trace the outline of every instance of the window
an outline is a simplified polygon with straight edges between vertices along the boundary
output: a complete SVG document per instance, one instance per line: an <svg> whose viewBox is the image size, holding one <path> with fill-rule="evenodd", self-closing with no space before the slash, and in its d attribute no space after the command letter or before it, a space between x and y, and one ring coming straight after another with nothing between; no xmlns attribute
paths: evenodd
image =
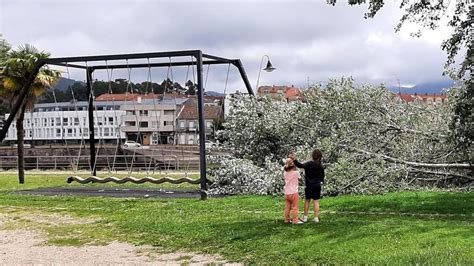
<svg viewBox="0 0 474 266"><path fill-rule="evenodd" d="M61 119L60 118L56 118L56 126L61 126Z"/></svg>
<svg viewBox="0 0 474 266"><path fill-rule="evenodd" d="M189 124L189 128L194 128L195 127L194 122L195 121L190 121Z"/></svg>
<svg viewBox="0 0 474 266"><path fill-rule="evenodd" d="M127 110L126 113L126 115L135 115L135 111Z"/></svg>
<svg viewBox="0 0 474 266"><path fill-rule="evenodd" d="M164 126L173 126L173 121L164 121Z"/></svg>
<svg viewBox="0 0 474 266"><path fill-rule="evenodd" d="M104 128L104 136L109 136L109 128Z"/></svg>
<svg viewBox="0 0 474 266"><path fill-rule="evenodd" d="M74 124L75 126L79 125L79 118L74 118Z"/></svg>
<svg viewBox="0 0 474 266"><path fill-rule="evenodd" d="M125 126L136 126L136 125L135 121L127 121L126 123L125 121Z"/></svg>
<svg viewBox="0 0 474 266"><path fill-rule="evenodd" d="M61 137L61 130L60 129L56 129L56 137Z"/></svg>
<svg viewBox="0 0 474 266"><path fill-rule="evenodd" d="M180 123L180 128L184 128L185 127L185 123L186 122L182 121Z"/></svg>
<svg viewBox="0 0 474 266"><path fill-rule="evenodd" d="M140 127L145 128L149 127L148 126L148 122L140 122Z"/></svg>
<svg viewBox="0 0 474 266"><path fill-rule="evenodd" d="M68 118L63 118L63 125L67 125L68 123Z"/></svg>
<svg viewBox="0 0 474 266"><path fill-rule="evenodd" d="M206 128L211 128L212 124L212 122L208 121L206 121Z"/></svg>
<svg viewBox="0 0 474 266"><path fill-rule="evenodd" d="M139 111L140 115L141 116L148 116L148 110L141 110Z"/></svg>
<svg viewBox="0 0 474 266"><path fill-rule="evenodd" d="M110 125L113 125L114 123L114 118L113 117L109 117L108 120Z"/></svg>

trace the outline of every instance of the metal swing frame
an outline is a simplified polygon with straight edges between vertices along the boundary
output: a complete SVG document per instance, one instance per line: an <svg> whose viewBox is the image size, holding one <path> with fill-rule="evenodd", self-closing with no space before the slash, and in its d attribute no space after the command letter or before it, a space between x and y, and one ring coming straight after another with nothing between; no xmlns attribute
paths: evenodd
<svg viewBox="0 0 474 266"><path fill-rule="evenodd" d="M92 74L95 70L145 68L151 67L196 66L197 80L198 116L199 136L200 166L200 177L201 199L205 200L207 196L206 154L205 145L205 133L204 102L203 73L203 65L230 64L234 65L238 70L249 94L254 95L253 91L240 59L230 59L202 53L202 50L184 50L182 51L175 51L144 53L124 54L89 56L67 57L40 59L37 62L27 81L21 89L18 96L17 101L13 104L8 118L0 131L0 142L4 140L8 130L16 115L23 103L30 89L30 87L42 67L46 65L52 65L82 69L86 71L86 83L88 91L88 106L90 155L90 161L94 163L92 167L91 175L96 177L96 151L94 129L94 114L92 86ZM93 62L115 60L143 59L160 58L187 57L186 56L196 59L189 61L170 62L162 63L133 63L109 65L97 65L92 66L76 64L80 62Z"/></svg>

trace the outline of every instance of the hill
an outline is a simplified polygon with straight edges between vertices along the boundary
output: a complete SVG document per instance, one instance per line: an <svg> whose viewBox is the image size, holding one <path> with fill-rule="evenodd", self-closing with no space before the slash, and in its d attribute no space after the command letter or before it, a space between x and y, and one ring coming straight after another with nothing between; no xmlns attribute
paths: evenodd
<svg viewBox="0 0 474 266"><path fill-rule="evenodd" d="M76 83L84 83L84 82L66 78L62 77L61 77L56 85L52 88L56 90L62 91L66 90L69 86L71 86Z"/></svg>
<svg viewBox="0 0 474 266"><path fill-rule="evenodd" d="M446 81L441 81L427 82L421 83L409 88L405 87L400 88L396 85L389 86L390 90L395 91L393 92L411 93L411 94L415 93L422 94L428 93L429 94L440 94L444 93L444 90L453 86L455 81L449 80Z"/></svg>

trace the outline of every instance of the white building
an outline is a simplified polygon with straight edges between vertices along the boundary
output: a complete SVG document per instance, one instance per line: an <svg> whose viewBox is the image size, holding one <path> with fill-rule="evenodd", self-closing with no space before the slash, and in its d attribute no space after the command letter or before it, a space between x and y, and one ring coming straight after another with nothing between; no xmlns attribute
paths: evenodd
<svg viewBox="0 0 474 266"><path fill-rule="evenodd" d="M33 112L25 113L24 123L25 135L24 137L25 141L45 142L60 142L67 141L76 142L89 139L89 135L88 102L82 101L80 102L74 102L48 103L36 104ZM120 109L120 103L100 102L95 102L94 123L95 139L109 140L124 139L125 135L120 129L122 118L124 111ZM5 141L17 141L17 136L16 121L13 121L7 133ZM10 115L6 113L6 118Z"/></svg>

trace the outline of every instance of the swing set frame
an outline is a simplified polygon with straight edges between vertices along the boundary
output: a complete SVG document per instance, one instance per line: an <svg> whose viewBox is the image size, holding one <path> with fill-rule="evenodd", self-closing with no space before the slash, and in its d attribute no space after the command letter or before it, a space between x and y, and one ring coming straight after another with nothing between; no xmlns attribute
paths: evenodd
<svg viewBox="0 0 474 266"><path fill-rule="evenodd" d="M207 196L206 154L205 145L205 133L204 102L203 73L203 65L230 64L234 65L238 70L249 94L254 95L252 88L240 59L230 59L202 53L202 50L184 50L180 51L174 51L143 53L123 54L88 56L66 57L39 59L30 75L20 91L16 102L13 103L9 116L0 131L0 141L4 140L10 126L23 103L30 89L30 87L42 67L46 65L52 65L82 69L86 71L86 82L88 97L89 141L90 149L90 161L96 163L96 146L94 132L94 100L92 90L92 74L95 70L144 68L155 67L192 66L196 65L197 80L198 118L199 133L200 173L201 200L205 200ZM169 58L170 62L162 63L128 63L129 59L150 59L153 58ZM88 66L87 62L106 62L110 60L128 60L126 64L111 64ZM172 57L187 57L195 58L190 61L171 62ZM91 175L96 177L96 167L92 167ZM79 62L86 62L86 65L80 65Z"/></svg>

